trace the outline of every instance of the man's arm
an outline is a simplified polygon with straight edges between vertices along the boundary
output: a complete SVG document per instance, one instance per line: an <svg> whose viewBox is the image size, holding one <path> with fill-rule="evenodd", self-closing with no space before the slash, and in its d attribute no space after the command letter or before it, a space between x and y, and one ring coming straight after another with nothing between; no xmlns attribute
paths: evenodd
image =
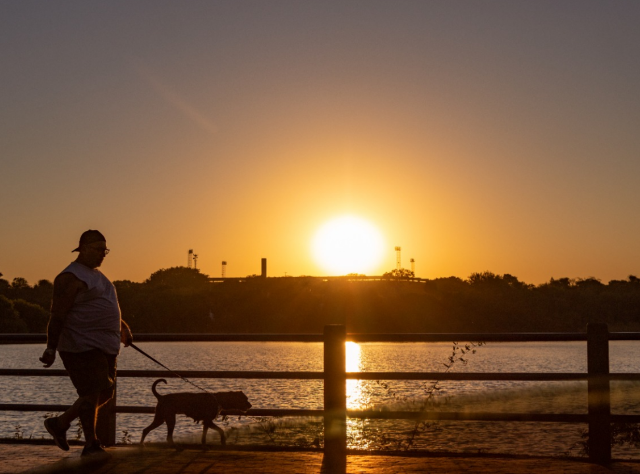
<svg viewBox="0 0 640 474"><path fill-rule="evenodd" d="M121 319L121 341L124 345L126 347L130 346L133 342L133 337L130 328L125 321Z"/></svg>
<svg viewBox="0 0 640 474"><path fill-rule="evenodd" d="M44 367L50 367L55 360L55 351L57 347L59 338L62 331L67 314L73 305L76 297L79 292L86 288L86 284L70 273L62 273L55 278L54 283L54 287L50 318L47 330L47 348L39 360L45 364Z"/></svg>

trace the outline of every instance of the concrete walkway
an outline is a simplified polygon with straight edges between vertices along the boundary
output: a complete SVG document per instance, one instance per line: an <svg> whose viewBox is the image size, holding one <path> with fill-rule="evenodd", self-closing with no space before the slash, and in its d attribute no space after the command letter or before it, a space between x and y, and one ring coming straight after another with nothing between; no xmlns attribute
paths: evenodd
<svg viewBox="0 0 640 474"><path fill-rule="evenodd" d="M11 444L0 444L0 473L21 473L42 474L65 473L135 474L194 473L203 474L224 473L332 473L331 469L323 466L323 454L319 452L291 451L270 451L202 450L195 447L190 447L179 452L162 446L148 446L143 449L136 446L120 446L108 448L109 459L88 461L80 458L81 447L72 446L70 452L64 452L51 445ZM583 461L560 458L539 458L499 457L486 455L470 456L445 456L370 455L348 455L347 462L347 473L420 473L447 474L460 471L520 474L530 473L599 474L609 473L624 474L640 474L640 462L615 462L608 466L593 465Z"/></svg>

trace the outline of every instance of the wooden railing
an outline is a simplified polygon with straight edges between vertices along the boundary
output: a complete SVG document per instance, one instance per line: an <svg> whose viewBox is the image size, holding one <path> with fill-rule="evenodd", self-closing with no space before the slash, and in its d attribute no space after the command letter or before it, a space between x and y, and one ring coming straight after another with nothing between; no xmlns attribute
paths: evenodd
<svg viewBox="0 0 640 474"><path fill-rule="evenodd" d="M323 334L136 334L136 342L188 341L219 341L320 342L324 344L324 370L320 372L214 371L177 371L181 376L189 378L262 379L318 379L324 381L324 410L288 409L251 409L246 415L253 416L324 416L325 450L325 461L339 472L346 466L347 432L346 418L478 421L506 421L587 423L589 433L589 456L591 461L601 463L611 460L611 422L640 423L640 415L612 415L610 405L610 380L640 381L640 373L609 374L609 340L640 340L640 333L609 333L606 324L588 324L586 333L526 333L494 334L464 333L448 334L347 334L343 325L327 325ZM374 380L541 381L567 381L586 380L588 388L588 405L586 414L495 413L473 412L438 412L346 410L346 383L347 379ZM467 341L502 342L561 341L587 341L588 373L472 373L410 372L346 372L345 341L361 342L434 342ZM132 406L119 406L116 395L101 412L98 424L99 438L108 446L116 443L116 413L153 413L154 407ZM50 369L0 369L0 376L65 376L67 371ZM0 411L64 411L69 406L28 404L0 404ZM44 335L0 334L0 344L31 343L45 343ZM165 370L152 371L120 370L117 377L176 377Z"/></svg>

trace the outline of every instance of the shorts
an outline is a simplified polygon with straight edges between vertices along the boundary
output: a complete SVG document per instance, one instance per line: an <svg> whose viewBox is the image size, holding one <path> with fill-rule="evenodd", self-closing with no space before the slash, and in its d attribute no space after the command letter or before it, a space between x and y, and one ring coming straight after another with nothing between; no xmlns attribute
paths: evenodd
<svg viewBox="0 0 640 474"><path fill-rule="evenodd" d="M98 349L94 349L89 351L77 353L71 352L60 352L60 356L73 384L76 389L79 396L81 397L102 392L109 389L113 392L115 388L116 370L116 355L110 355L104 353Z"/></svg>

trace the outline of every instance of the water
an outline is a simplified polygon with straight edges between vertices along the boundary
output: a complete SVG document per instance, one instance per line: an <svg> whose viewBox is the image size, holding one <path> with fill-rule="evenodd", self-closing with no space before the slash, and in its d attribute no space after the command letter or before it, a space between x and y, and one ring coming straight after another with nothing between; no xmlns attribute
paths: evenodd
<svg viewBox="0 0 640 474"><path fill-rule="evenodd" d="M322 371L322 344L308 343L229 342L139 343L139 347L174 370ZM585 425L546 423L439 422L414 436L413 448L433 450L560 455L575 446ZM434 397L436 408L446 411L522 412L537 413L587 413L586 382L512 382L508 381L466 382L440 382ZM582 342L560 343L493 343L478 348L466 365L456 361L453 372L586 372L586 344ZM442 372L453 347L450 343L347 343L347 371L417 371ZM244 390L255 408L284 408L321 409L323 405L321 380L251 380L201 379L194 382L212 391ZM230 442L312 446L322 437L321 418L262 419L233 417L223 423ZM386 381L387 387L374 381L348 380L348 408L414 409L433 382L405 381ZM0 403L69 404L75 399L75 391L67 377L3 377ZM351 447L365 449L389 449L405 446L415 425L411 421L391 420L349 420L349 442ZM48 438L42 424L44 414L36 412L0 412L0 437ZM156 401L149 388L154 379L122 377L118 381L118 405L154 406ZM0 366L7 368L40 368L41 345L0 345ZM630 341L611 342L610 357L611 372L640 372L640 344ZM612 383L612 413L640 413L640 391L637 383ZM153 419L151 414L132 415L118 414L118 441L138 441L142 430ZM140 370L161 370L158 366L132 349L123 349L118 361L119 369ZM175 439L187 442L198 442L202 427L181 416L176 427ZM175 378L168 378L168 385L158 385L159 392L190 391L194 388ZM163 425L148 436L147 441L165 441L166 429ZM635 449L615 447L615 457L636 457ZM218 443L218 434L209 433L209 443ZM58 359L52 368L63 368Z"/></svg>

